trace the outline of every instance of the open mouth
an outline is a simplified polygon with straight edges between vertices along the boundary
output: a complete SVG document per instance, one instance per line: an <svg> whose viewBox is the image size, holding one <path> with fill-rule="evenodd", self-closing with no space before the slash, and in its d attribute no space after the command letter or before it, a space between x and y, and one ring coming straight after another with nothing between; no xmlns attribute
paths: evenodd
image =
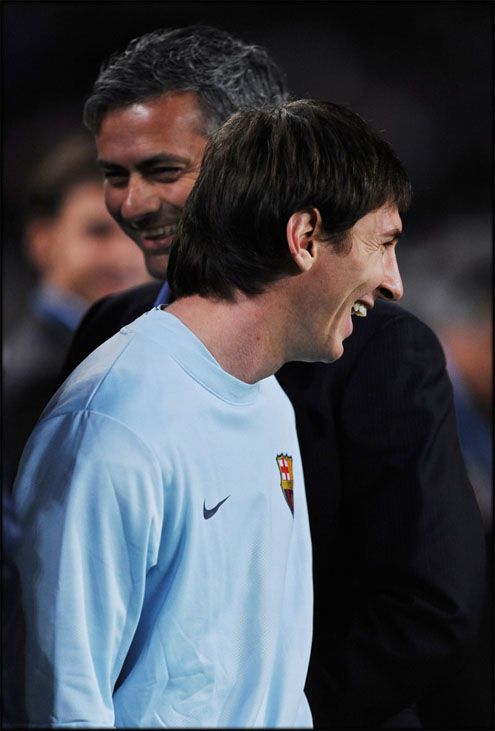
<svg viewBox="0 0 495 731"><path fill-rule="evenodd" d="M143 230L140 232L142 237L148 239L155 239L175 234L177 230L177 223L159 227L152 229L147 230Z"/></svg>
<svg viewBox="0 0 495 731"><path fill-rule="evenodd" d="M356 315L360 317L366 317L367 315L367 307L365 303L360 300L356 300L353 304L351 310L352 314Z"/></svg>

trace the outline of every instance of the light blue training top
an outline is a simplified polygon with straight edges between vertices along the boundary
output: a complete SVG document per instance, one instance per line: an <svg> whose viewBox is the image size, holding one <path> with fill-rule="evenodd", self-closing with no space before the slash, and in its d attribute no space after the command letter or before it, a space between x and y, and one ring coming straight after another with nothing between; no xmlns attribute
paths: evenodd
<svg viewBox="0 0 495 731"><path fill-rule="evenodd" d="M30 727L291 727L312 725L311 713L303 691L309 659L312 630L312 583L311 546L302 470L292 406L273 376L251 386L226 373L194 334L172 315L156 307L102 345L74 371L50 402L26 446L15 487L15 499L24 530L19 562L27 627L27 701Z"/></svg>

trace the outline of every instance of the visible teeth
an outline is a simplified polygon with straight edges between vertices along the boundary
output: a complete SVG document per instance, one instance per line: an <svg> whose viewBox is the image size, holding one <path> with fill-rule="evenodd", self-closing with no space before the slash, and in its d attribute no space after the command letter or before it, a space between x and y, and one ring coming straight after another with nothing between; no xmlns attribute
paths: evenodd
<svg viewBox="0 0 495 731"><path fill-rule="evenodd" d="M157 237L165 235L175 234L177 228L177 224L175 223L173 224L154 229L141 232L142 236L149 238Z"/></svg>
<svg viewBox="0 0 495 731"><path fill-rule="evenodd" d="M362 317L366 317L367 315L367 309L365 305L361 302L357 301L353 303L352 308L352 312L358 316Z"/></svg>

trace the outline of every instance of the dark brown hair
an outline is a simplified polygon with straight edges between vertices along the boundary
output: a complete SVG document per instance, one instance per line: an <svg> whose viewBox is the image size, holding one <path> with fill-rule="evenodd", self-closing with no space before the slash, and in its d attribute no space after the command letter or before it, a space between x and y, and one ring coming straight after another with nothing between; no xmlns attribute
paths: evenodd
<svg viewBox="0 0 495 731"><path fill-rule="evenodd" d="M248 294L258 294L269 283L292 270L293 265L286 239L286 225L293 212L317 208L320 212L324 231L338 251L345 251L347 232L360 218L388 202L397 204L400 211L407 210L411 197L411 186L407 172L388 142L356 113L341 105L317 100L297 100L268 108L244 110L234 115L212 138L207 146L199 176L185 206L169 261L168 278L175 297L193 294L231 298L236 288Z"/></svg>

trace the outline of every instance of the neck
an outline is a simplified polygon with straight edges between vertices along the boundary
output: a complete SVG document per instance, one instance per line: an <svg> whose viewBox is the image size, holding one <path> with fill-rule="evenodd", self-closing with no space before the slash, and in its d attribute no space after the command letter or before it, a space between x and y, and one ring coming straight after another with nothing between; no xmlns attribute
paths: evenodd
<svg viewBox="0 0 495 731"><path fill-rule="evenodd" d="M272 290L253 297L238 293L233 301L201 297L197 295L181 298L168 306L167 311L177 317L198 337L224 370L242 381L252 384L276 372L288 358L282 324L287 316L283 306Z"/></svg>

